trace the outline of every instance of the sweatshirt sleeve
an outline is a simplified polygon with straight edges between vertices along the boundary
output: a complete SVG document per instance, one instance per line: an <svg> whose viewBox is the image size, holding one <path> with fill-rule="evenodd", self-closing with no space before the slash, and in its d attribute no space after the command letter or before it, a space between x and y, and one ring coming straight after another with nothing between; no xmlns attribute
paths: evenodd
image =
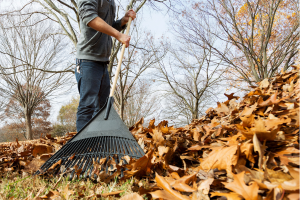
<svg viewBox="0 0 300 200"><path fill-rule="evenodd" d="M87 25L90 22L98 16L97 10L98 6L98 0L78 0L78 2L79 16L83 23Z"/></svg>
<svg viewBox="0 0 300 200"><path fill-rule="evenodd" d="M112 27L119 31L120 31L126 28L127 25L125 25L121 26L121 19L119 20L114 21Z"/></svg>

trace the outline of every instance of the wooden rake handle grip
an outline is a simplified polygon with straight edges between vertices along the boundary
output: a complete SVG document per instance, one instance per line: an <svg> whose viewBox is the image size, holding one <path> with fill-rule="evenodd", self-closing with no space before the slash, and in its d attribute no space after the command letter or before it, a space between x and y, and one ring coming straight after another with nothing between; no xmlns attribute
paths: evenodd
<svg viewBox="0 0 300 200"><path fill-rule="evenodd" d="M112 87L110 93L109 97L113 97L117 82L121 67L122 61L126 46L124 43L122 46L121 54L118 62L117 69L115 75L115 76ZM132 19L130 16L129 19L125 35L128 35L129 33L130 27L132 20Z"/></svg>

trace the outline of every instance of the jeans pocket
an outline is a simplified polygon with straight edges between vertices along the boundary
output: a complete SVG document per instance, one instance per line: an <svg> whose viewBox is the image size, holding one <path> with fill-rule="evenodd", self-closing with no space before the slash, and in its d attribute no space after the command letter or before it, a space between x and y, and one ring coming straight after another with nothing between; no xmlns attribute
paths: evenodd
<svg viewBox="0 0 300 200"><path fill-rule="evenodd" d="M81 64L81 60L80 59L76 59L75 74L75 76L77 83L79 82L82 75Z"/></svg>

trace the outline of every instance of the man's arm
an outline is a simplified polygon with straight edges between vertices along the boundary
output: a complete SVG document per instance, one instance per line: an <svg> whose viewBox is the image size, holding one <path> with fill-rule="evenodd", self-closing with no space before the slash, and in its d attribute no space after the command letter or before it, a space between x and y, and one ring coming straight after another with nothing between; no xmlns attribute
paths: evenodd
<svg viewBox="0 0 300 200"><path fill-rule="evenodd" d="M119 31L114 28L106 23L104 20L99 17L96 17L87 24L90 27L98 31L106 34L116 38L117 40L126 45L127 48L129 45L130 40L130 36L128 36L119 32ZM133 20L136 18L136 14L133 10L129 10L121 20L121 26L124 26L128 21L130 16Z"/></svg>
<svg viewBox="0 0 300 200"><path fill-rule="evenodd" d="M114 28L106 23L104 20L99 17L96 17L96 18L89 22L88 25L90 27L98 31L116 38L118 40L122 43L126 45L127 48L129 45L130 40L130 36L125 35L118 31Z"/></svg>

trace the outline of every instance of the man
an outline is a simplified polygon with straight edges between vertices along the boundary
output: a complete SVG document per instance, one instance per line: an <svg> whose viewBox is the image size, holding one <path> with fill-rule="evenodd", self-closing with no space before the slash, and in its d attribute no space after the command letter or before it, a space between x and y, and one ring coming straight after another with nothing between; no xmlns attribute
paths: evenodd
<svg viewBox="0 0 300 200"><path fill-rule="evenodd" d="M77 114L77 122L76 120L77 131L80 131L83 127L104 105L109 95L110 89L110 84L109 75L107 70L107 66L111 52L112 44L111 36L116 38L119 41L129 47L130 37L119 32L126 27L129 17L136 18L136 14L133 10L129 10L122 19L116 21L114 20L115 16L116 8L114 0L78 0L78 5L80 21L80 28L81 32L77 46L76 65L75 72L80 98Z"/></svg>

